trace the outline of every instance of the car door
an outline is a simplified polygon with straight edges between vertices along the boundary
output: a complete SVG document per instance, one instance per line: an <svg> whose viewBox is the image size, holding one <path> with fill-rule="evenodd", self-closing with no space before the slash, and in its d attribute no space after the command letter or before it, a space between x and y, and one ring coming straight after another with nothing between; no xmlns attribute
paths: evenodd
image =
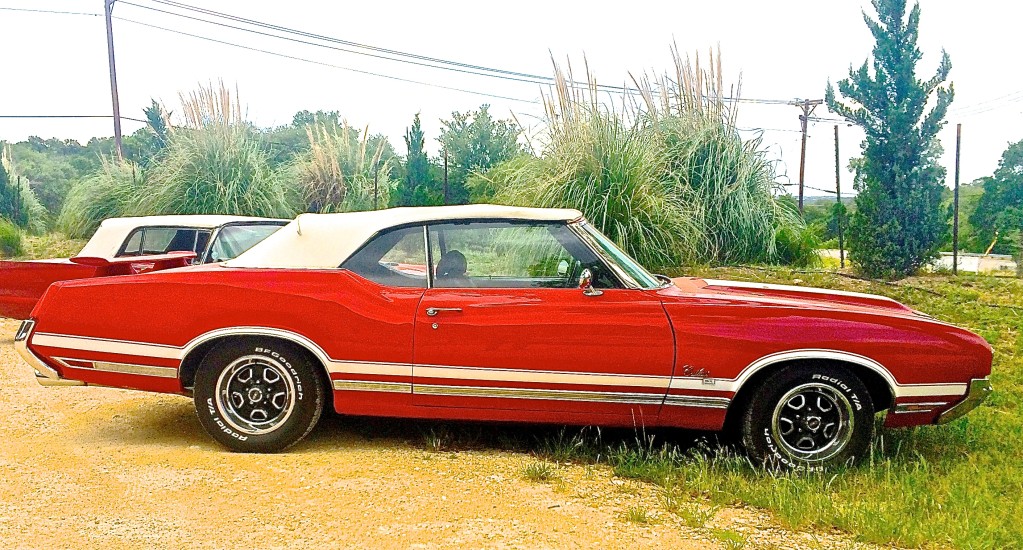
<svg viewBox="0 0 1023 550"><path fill-rule="evenodd" d="M667 389L673 365L674 341L666 314L657 296L645 290L626 288L564 222L535 222L521 223L476 221L430 225L429 233L433 282L420 303L415 320L413 379L413 404L418 407L451 407L536 411L538 420L546 413L577 413L611 415L641 423L656 416ZM592 271L600 292L585 293L577 285L583 268Z"/></svg>

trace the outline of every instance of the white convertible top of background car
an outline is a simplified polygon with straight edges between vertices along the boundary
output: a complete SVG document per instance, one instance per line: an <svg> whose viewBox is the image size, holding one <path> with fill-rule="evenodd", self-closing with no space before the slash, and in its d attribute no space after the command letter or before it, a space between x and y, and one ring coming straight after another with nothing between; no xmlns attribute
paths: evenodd
<svg viewBox="0 0 1023 550"><path fill-rule="evenodd" d="M504 219L550 221L572 221L582 217L582 212L572 209L531 208L482 204L427 207L405 207L371 211L333 214L302 214L289 224L246 252L224 264L230 267L255 268L287 268L330 269L337 268L369 239L380 231L405 224L470 219Z"/></svg>
<svg viewBox="0 0 1023 550"><path fill-rule="evenodd" d="M116 256L128 235L138 227L183 227L205 229L213 229L229 223L252 221L275 221L269 218L226 215L165 215L158 216L110 218L103 221L98 229L78 255L82 257L89 257L112 258Z"/></svg>

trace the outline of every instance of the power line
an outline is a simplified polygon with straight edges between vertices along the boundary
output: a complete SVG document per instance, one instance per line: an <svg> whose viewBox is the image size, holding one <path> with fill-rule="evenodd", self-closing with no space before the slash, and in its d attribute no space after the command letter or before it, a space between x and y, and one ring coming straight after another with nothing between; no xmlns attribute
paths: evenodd
<svg viewBox="0 0 1023 550"><path fill-rule="evenodd" d="M352 68L262 49L168 28L122 17L115 16L114 19L141 26L212 42L279 57L362 74L404 82L471 94L524 103L538 104L539 100L530 100L447 86L368 71Z"/></svg>
<svg viewBox="0 0 1023 550"><path fill-rule="evenodd" d="M127 0L119 0L123 4L232 29L298 43L387 60L475 75L533 84L555 84L555 79L551 77L454 61L375 46L309 32L207 9L169 0L148 0L151 2L201 14L316 40L334 43L378 53L367 52L335 47L246 28L134 3ZM731 97L723 96L715 99L748 103L779 105L789 105L792 100ZM619 86L599 83L595 85L599 91L635 94L639 91L625 86ZM571 81L572 86L587 86L588 82ZM410 59L400 59L395 57L405 57Z"/></svg>
<svg viewBox="0 0 1023 550"><path fill-rule="evenodd" d="M288 37L210 20L134 3L126 0L120 0L120 3L131 6L208 24L286 41L348 53L425 67L446 70L466 74L496 78L532 84L549 84L553 82L552 78L529 75L524 75L528 78L493 74L451 66L437 65L426 62L397 58L377 53L366 52ZM281 31L309 37L324 41L348 45L353 43L339 39L287 29ZM278 29L285 29L277 26L241 19L247 23L265 28ZM193 11L208 12L209 10L196 9ZM488 71L500 71L497 69L484 69ZM502 71L511 74L521 74L508 71ZM221 15L227 17L233 18L233 16Z"/></svg>
<svg viewBox="0 0 1023 550"><path fill-rule="evenodd" d="M114 118L114 115L0 115L0 119L75 119ZM120 116L121 119L144 123L148 123L147 120L123 116Z"/></svg>
<svg viewBox="0 0 1023 550"><path fill-rule="evenodd" d="M57 10L34 9L22 8L0 7L0 10L7 11L32 13L55 14L69 15L88 16L102 17L102 14L87 12L77 12Z"/></svg>

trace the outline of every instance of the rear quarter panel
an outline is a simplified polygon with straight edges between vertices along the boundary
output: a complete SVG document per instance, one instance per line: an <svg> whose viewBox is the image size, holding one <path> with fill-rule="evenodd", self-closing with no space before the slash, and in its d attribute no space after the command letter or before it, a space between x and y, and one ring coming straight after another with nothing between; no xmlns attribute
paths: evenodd
<svg viewBox="0 0 1023 550"><path fill-rule="evenodd" d="M199 336L218 329L236 327L262 327L286 330L313 340L332 359L342 360L408 363L412 361L412 320L424 289L397 289L380 286L340 270L293 270L231 269L216 265L179 269L135 276L62 283L54 286L35 312L38 320L35 332L158 344L180 348ZM161 366L178 367L178 361L164 360Z"/></svg>

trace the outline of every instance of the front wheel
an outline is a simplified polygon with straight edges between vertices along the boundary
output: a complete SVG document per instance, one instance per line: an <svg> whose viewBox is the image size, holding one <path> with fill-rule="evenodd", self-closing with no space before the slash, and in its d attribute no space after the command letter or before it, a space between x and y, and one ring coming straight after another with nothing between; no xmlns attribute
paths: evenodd
<svg viewBox="0 0 1023 550"><path fill-rule="evenodd" d="M874 408L869 392L861 380L844 368L821 365L808 367L789 367L768 378L750 401L742 416L742 443L751 458L769 467L792 470L821 470L835 466L852 464L866 455L873 429Z"/></svg>
<svg viewBox="0 0 1023 550"><path fill-rule="evenodd" d="M243 452L275 452L283 450L301 440L312 430L322 413L325 391L314 365L300 349L283 342L248 340L224 342L210 351L203 359L195 376L194 401L199 419L205 430L217 441L232 450Z"/></svg>

